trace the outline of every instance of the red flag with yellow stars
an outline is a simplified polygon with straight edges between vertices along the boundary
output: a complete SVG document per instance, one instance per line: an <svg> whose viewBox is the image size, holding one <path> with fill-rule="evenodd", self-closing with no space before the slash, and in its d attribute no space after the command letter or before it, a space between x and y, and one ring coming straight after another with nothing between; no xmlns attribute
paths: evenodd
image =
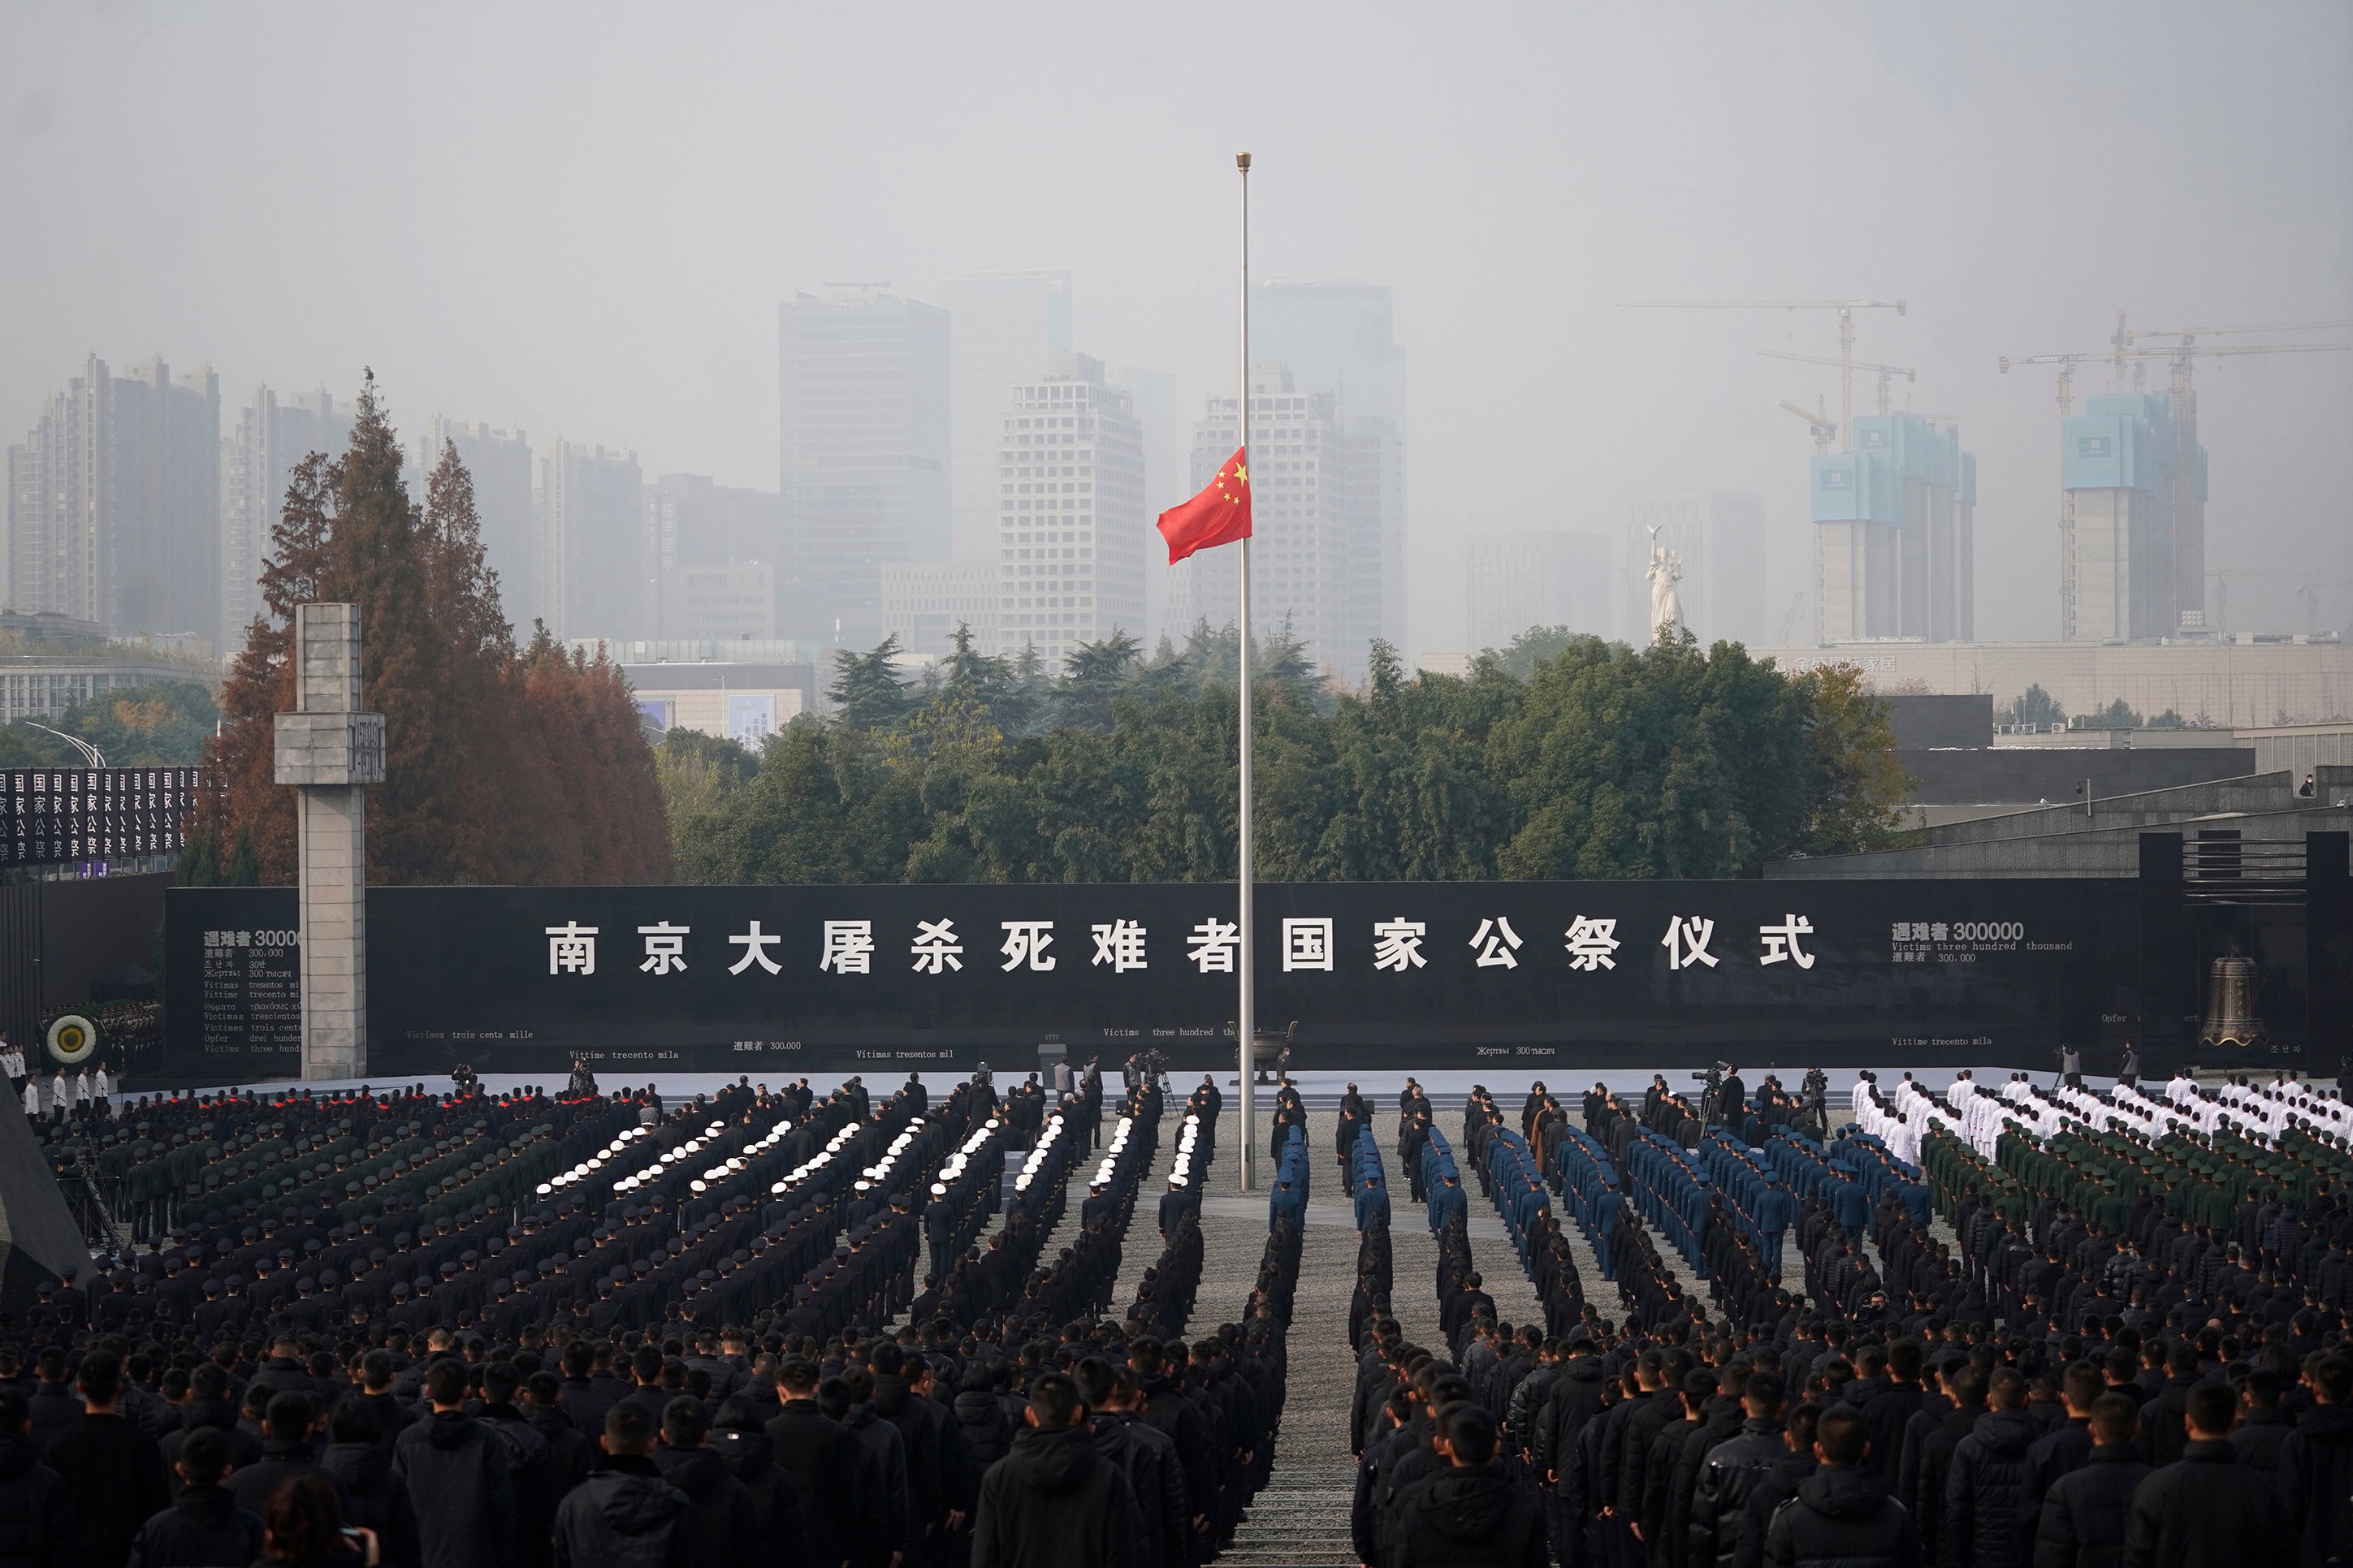
<svg viewBox="0 0 2353 1568"><path fill-rule="evenodd" d="M1176 564L1198 551L1244 540L1252 534L1251 504L1245 450L1237 450L1208 485L1193 499L1161 514L1156 526L1169 545L1169 563Z"/></svg>

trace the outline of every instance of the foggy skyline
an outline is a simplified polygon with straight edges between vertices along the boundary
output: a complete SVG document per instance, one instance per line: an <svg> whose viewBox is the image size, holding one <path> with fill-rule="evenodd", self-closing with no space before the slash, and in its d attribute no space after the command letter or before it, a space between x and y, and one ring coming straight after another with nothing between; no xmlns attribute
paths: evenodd
<svg viewBox="0 0 2353 1568"><path fill-rule="evenodd" d="M1253 152L1253 277L1363 279L1392 288L1414 412L1409 466L1413 645L1462 648L1465 540L1543 528L1620 534L1636 499L1667 489L1757 490L1766 498L1768 627L1812 573L1806 519L1807 430L1776 404L1839 404L1836 369L1760 359L1757 349L1835 354L1829 312L1621 310L1619 298L1904 297L1911 311L1859 317L1857 357L1920 367L1894 405L1956 418L1978 463L1976 634L1986 640L2057 636L2058 426L2051 370L1996 371L1997 356L2103 350L2120 307L2142 328L2353 318L2353 11L2324 5L2065 7L1520 9L1464 18L1405 8L1190 9L1151 23L1098 9L651 12L611 7L406 7L396 17L279 5L27 5L0 12L0 424L12 441L86 355L214 367L231 408L259 381L350 395L370 364L407 440L438 414L642 453L647 470L777 486L777 304L832 280L881 281L926 302L965 272L1068 269L1075 350L1175 374L1184 429L1235 380L1235 150ZM2284 574L2231 584L2234 626L2302 630L2297 584L2353 578L2353 353L2200 362L2200 437L2211 458L2208 564ZM2321 626L2353 627L2353 586L2321 590ZM2103 364L2078 374L2077 399L2109 387Z"/></svg>

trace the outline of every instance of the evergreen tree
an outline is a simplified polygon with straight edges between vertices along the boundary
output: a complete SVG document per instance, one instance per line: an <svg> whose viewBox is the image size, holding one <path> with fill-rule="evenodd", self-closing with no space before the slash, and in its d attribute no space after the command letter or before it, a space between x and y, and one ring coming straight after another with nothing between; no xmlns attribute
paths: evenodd
<svg viewBox="0 0 2353 1568"><path fill-rule="evenodd" d="M914 710L906 681L900 678L892 659L902 651L895 632L871 651L860 655L844 648L834 653L836 678L827 693L839 722L860 730L877 730L898 723Z"/></svg>

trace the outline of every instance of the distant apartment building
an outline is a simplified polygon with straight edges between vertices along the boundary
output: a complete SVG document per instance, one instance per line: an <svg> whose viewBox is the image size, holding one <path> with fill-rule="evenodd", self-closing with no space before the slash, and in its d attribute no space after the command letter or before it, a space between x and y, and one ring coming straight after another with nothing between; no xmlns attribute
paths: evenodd
<svg viewBox="0 0 2353 1568"><path fill-rule="evenodd" d="M1635 501L1615 557L1620 610L1614 635L1637 647L1648 645L1655 629L1649 625L1652 592L1646 574L1654 542L1678 554L1683 572L1677 588L1685 625L1703 647L1723 639L1759 647L1769 636L1766 577L1769 552L1762 496L1747 492L1694 491L1657 495Z"/></svg>
<svg viewBox="0 0 2353 1568"><path fill-rule="evenodd" d="M1252 357L1286 365L1299 392L1331 394L1354 464L1344 491L1350 553L1349 613L1344 639L1356 650L1340 664L1360 668L1368 641L1378 636L1403 648L1409 638L1406 587L1408 400L1406 350L1396 339L1392 290L1386 286L1345 280L1276 280L1252 285Z"/></svg>
<svg viewBox="0 0 2353 1568"><path fill-rule="evenodd" d="M776 637L778 614L777 570L760 561L710 563L677 565L662 568L659 579L660 637L669 638L733 640L769 640Z"/></svg>
<svg viewBox="0 0 2353 1568"><path fill-rule="evenodd" d="M1261 641L1287 627L1305 646L1310 662L1351 682L1361 679L1369 647L1357 638L1354 523L1348 489L1355 463L1333 393L1301 393L1286 365L1263 361L1252 368L1250 475L1253 531L1251 547L1253 631ZM1173 631L1181 632L1202 621L1218 629L1239 624L1239 550L1228 547L1198 552L1170 571L1168 617ZM1240 445L1238 399L1212 397L1194 432L1194 488L1206 486Z"/></svg>
<svg viewBox="0 0 2353 1568"><path fill-rule="evenodd" d="M189 636L216 647L220 636L219 560L221 496L218 380L209 367L174 376L159 357L118 375L93 354L63 390L49 396L25 440L11 447L7 456L5 586L9 606L29 613L54 613L100 623L117 635Z"/></svg>
<svg viewBox="0 0 2353 1568"><path fill-rule="evenodd" d="M220 442L219 619L227 648L241 645L246 627L263 608L259 588L294 470L314 451L333 458L345 451L355 416L349 403L339 405L324 388L285 395L264 384L258 384Z"/></svg>
<svg viewBox="0 0 2353 1568"><path fill-rule="evenodd" d="M421 499L445 448L454 449L471 479L485 564L497 575L502 612L522 637L528 637L533 621L547 616L543 534L534 506L534 463L527 435L521 429L494 428L485 423L451 420L437 415L428 422L419 446L414 485Z"/></svg>
<svg viewBox="0 0 2353 1568"><path fill-rule="evenodd" d="M999 418L998 647L1010 654L1029 648L1055 663L1079 645L1123 632L1142 640L1145 625L1145 573L1148 555L1142 432L1127 393L1106 384L1101 363L1083 354L1061 354L1043 378L1015 385Z"/></svg>
<svg viewBox="0 0 2353 1568"><path fill-rule="evenodd" d="M1468 547L1466 622L1473 649L1501 649L1531 627L1567 626L1571 632L1609 637L1614 622L1613 544L1608 535L1562 531L1526 531L1472 536Z"/></svg>
<svg viewBox="0 0 2353 1568"><path fill-rule="evenodd" d="M2062 420L2062 639L2072 643L2148 639L2207 630L2204 588L2204 512L2207 492L2207 455L2198 440L2194 394L2115 393L2092 395L2084 413Z"/></svg>
<svg viewBox="0 0 2353 1568"><path fill-rule="evenodd" d="M802 294L780 307L780 438L784 548L807 593L795 598L789 635L869 647L881 637L881 570L884 563L944 559L951 553L949 319L945 310L875 289L844 288L823 298Z"/></svg>
<svg viewBox="0 0 2353 1568"><path fill-rule="evenodd" d="M555 637L641 637L653 633L658 616L657 564L644 510L641 472L636 452L572 443L558 437L542 461L543 522L542 555L549 627Z"/></svg>
<svg viewBox="0 0 2353 1568"><path fill-rule="evenodd" d="M999 651L999 618L1002 612L998 563L986 561L947 561L891 563L882 568L883 628L886 636L896 636L905 651L937 656L951 652L958 627L969 627L975 652L992 656Z"/></svg>
<svg viewBox="0 0 2353 1568"><path fill-rule="evenodd" d="M1960 448L1957 426L1906 413L1856 416L1852 451L1817 456L1811 460L1811 507L1816 549L1817 635L1820 643L1896 638L1931 642L1968 641L1974 637L1973 513L1976 496L1975 458Z"/></svg>
<svg viewBox="0 0 2353 1568"><path fill-rule="evenodd" d="M999 426L1008 388L1045 375L1051 357L1071 350L1071 279L1067 269L968 274L941 284L940 297L948 315L952 541L941 556L988 562L996 553L999 520L997 474Z"/></svg>

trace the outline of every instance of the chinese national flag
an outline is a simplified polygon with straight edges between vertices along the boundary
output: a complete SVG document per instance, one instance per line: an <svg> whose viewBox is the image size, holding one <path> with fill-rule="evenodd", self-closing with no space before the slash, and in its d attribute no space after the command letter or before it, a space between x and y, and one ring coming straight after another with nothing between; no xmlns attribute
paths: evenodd
<svg viewBox="0 0 2353 1568"><path fill-rule="evenodd" d="M1252 534L1251 502L1244 450L1238 449L1208 485L1192 500L1161 514L1156 527L1168 542L1170 564L1175 564L1198 551L1243 540Z"/></svg>

